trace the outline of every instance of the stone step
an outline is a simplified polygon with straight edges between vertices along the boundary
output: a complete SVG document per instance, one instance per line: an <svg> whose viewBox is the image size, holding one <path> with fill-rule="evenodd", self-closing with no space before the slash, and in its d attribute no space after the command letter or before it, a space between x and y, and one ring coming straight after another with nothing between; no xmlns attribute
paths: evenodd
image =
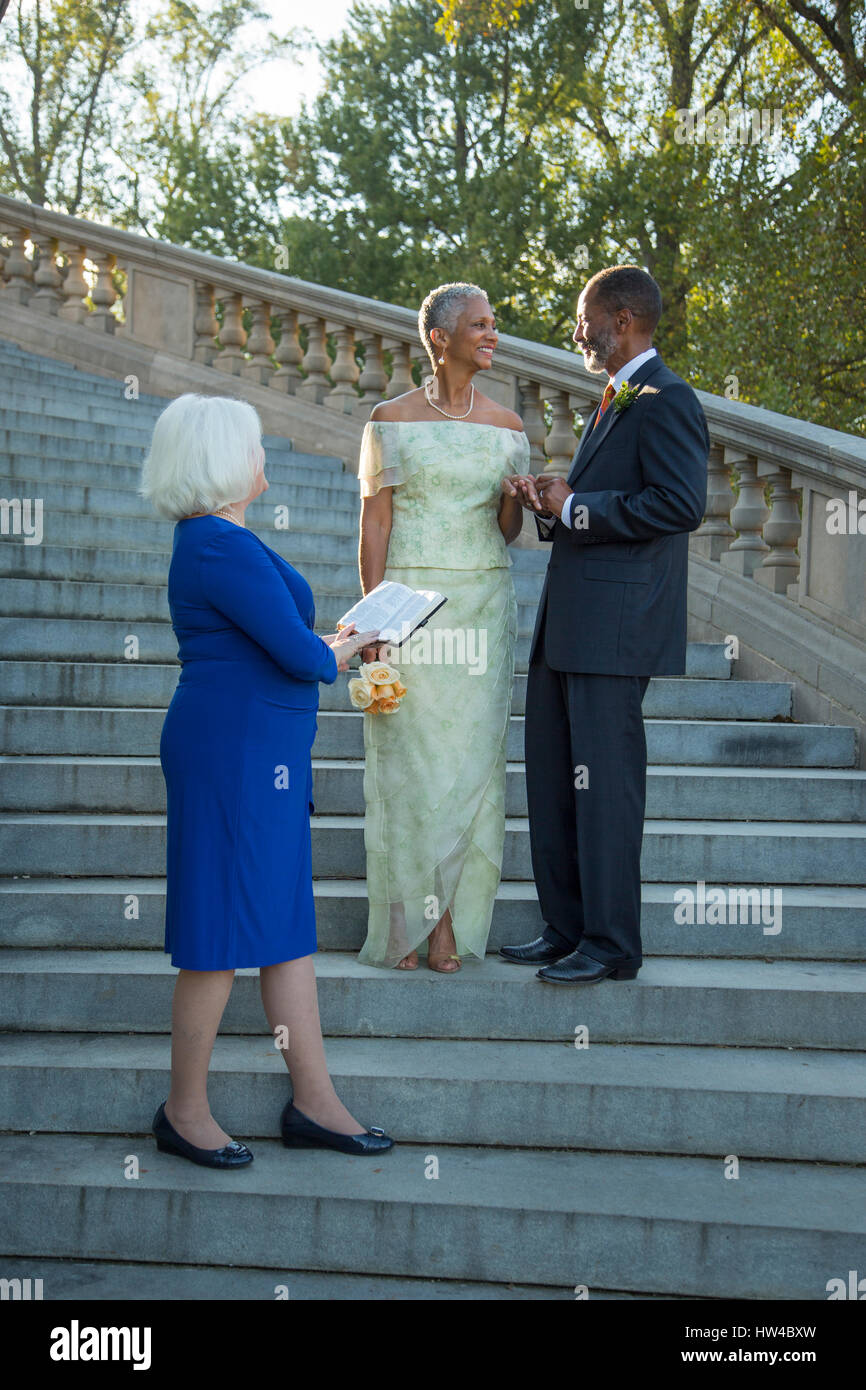
<svg viewBox="0 0 866 1390"><path fill-rule="evenodd" d="M125 552L121 550L44 544L38 546L7 539L0 544L0 576L29 580L57 580L165 587L168 568L168 554L162 550ZM357 598L359 591L357 556L339 563L325 560L303 560L303 573L316 595L330 586L353 592ZM532 587L540 592L543 576Z"/></svg>
<svg viewBox="0 0 866 1390"><path fill-rule="evenodd" d="M646 816L650 818L761 821L866 822L866 771L850 769L751 769L747 768L652 766L648 767ZM35 755L19 757L0 756L0 810L19 811L134 813L164 813L165 785L159 757L73 757ZM313 758L314 800L318 814L333 816L364 813L364 764L361 760ZM524 762L509 763L506 772L506 813L510 816L526 816L527 802Z"/></svg>
<svg viewBox="0 0 866 1390"><path fill-rule="evenodd" d="M129 1136L3 1135L0 1139L0 1167L7 1195L0 1211L0 1246L10 1254L167 1263L220 1263L226 1259L225 1203L214 1194L230 1190L243 1231L243 1256L249 1265L284 1272L288 1251L293 1267L369 1274L424 1275L504 1284L517 1283L618 1288L744 1299L825 1299L828 1278L863 1264L862 1172L849 1166L747 1161L740 1164L738 1180L725 1181L723 1158L444 1147L437 1156L439 1179L424 1181L430 1145L399 1144L378 1163L331 1152L286 1150L277 1140L257 1140L254 1163L242 1173L215 1172L156 1151L151 1137L142 1136L135 1149L143 1171L134 1183L126 1178Z"/></svg>
<svg viewBox="0 0 866 1390"><path fill-rule="evenodd" d="M130 507L143 508L142 515L153 515L150 505L138 496L144 451L136 448L127 460L116 458L114 446L108 446L98 458L82 460L78 449L67 441L60 441L62 447L58 453L22 449L2 456L3 491L12 495L42 496L51 506L58 506L65 493L55 494L55 489L71 489L71 505L62 509L75 511L80 509L75 491L110 493L120 498L117 510L128 511ZM300 486L324 485L356 500L359 495L357 476L345 469L341 459L332 456L307 454L293 449L291 441L279 436L263 436L263 444L266 451L268 481L278 486L296 484Z"/></svg>
<svg viewBox="0 0 866 1390"><path fill-rule="evenodd" d="M3 583L0 601L3 616L47 618L58 624L64 621L169 622L167 587L163 585L123 584L28 578L9 578ZM314 594L316 609L316 630L332 632L340 618L360 599L360 588L357 583L344 592L319 592ZM539 594L534 592L530 601L518 602L518 633L531 638L534 629ZM484 655L479 638L469 652ZM177 640L168 632L168 642L177 650ZM338 521L335 515L331 520L336 527ZM291 541L284 546L291 549ZM301 509L311 515L309 509Z"/></svg>
<svg viewBox="0 0 866 1390"><path fill-rule="evenodd" d="M165 552L165 564L162 577L164 582L170 555L175 523L168 519L89 515L48 509L43 512L42 532L45 543L51 545L66 544L74 547L91 546ZM333 518L315 508L304 509L304 514L294 507L292 530L284 532L269 530L266 541L277 553L302 566L305 558L331 559L357 562L358 538L357 525L350 525L351 518L345 509ZM4 545L18 546L26 551L36 548L15 537L4 540ZM340 530L328 530L332 526L340 526ZM314 522L316 530L308 529Z"/></svg>
<svg viewBox="0 0 866 1390"><path fill-rule="evenodd" d="M36 434L57 432L63 437L78 437L82 434L97 438L121 434L127 442L131 437L124 432L131 430L144 441L148 440L159 412L148 404L133 400L125 401L120 386L115 398L108 396L94 397L87 389L63 396L49 389L36 389L32 394L24 392L0 392L0 411L7 426L16 429L30 429Z"/></svg>
<svg viewBox="0 0 866 1390"><path fill-rule="evenodd" d="M99 406L93 406L94 413L108 418L88 419L84 414L86 393L82 394L82 412L74 414L64 409L51 408L44 416L38 411L3 408L0 429L0 447L12 449L23 437L29 438L31 451L36 451L44 447L51 451L53 441L66 441L66 447L79 441L100 445L107 450L122 446L146 451L152 431L152 424L132 411L127 413L121 407L105 409Z"/></svg>
<svg viewBox="0 0 866 1390"><path fill-rule="evenodd" d="M151 503L131 489L45 480L43 476L17 476L4 473L0 476L0 495L8 498L16 496L42 497L44 508L68 513L115 516L122 515L151 519L155 516ZM313 497L310 481L300 479L298 465L289 463L290 455L278 466L280 478L269 478L270 485L264 496L249 505L246 512L247 525L258 531L264 521L273 528L273 507L279 504L310 507ZM334 473L326 475L315 486L315 504L324 516L330 509L342 509L354 515L357 530L358 496L357 482L348 475Z"/></svg>
<svg viewBox="0 0 866 1390"><path fill-rule="evenodd" d="M683 1044L714 1047L789 1047L864 1052L866 1043L862 1022L866 991L866 964L811 961L654 958L645 962L636 980L578 990L541 983L533 970L493 958L468 962L452 977L423 968L411 973L366 966L342 952L323 952L316 961L322 1028L326 1036L549 1041L574 1044L576 1026L587 1027L590 1042ZM49 1020L51 1032L151 1033L158 1018L169 1030L175 971L163 951L7 950L0 952L0 1028L10 1032L41 1031ZM262 1034L263 1020L257 971L238 971L232 995L221 1023L220 1034Z"/></svg>
<svg viewBox="0 0 866 1390"><path fill-rule="evenodd" d="M649 763L658 765L750 767L853 768L856 764L856 731L843 726L805 725L741 720L645 720ZM120 756L157 756L164 716L162 709L0 705L0 744L9 755ZM363 713L344 710L319 712L315 754L318 758L363 758ZM510 761L521 761L524 751L524 717L512 714L507 737L507 756Z"/></svg>
<svg viewBox="0 0 866 1390"><path fill-rule="evenodd" d="M706 922L706 912L695 912L695 921L679 920L676 912L683 884L644 882L641 887L643 948L648 956L786 959L866 960L866 887L783 885L781 918L772 912L772 897L766 897L767 912L763 920L747 905L743 911L726 913L723 922ZM145 879L125 875L121 878L58 878L32 877L0 878L0 946L19 948L127 949L162 950L164 942L165 880L159 876ZM365 878L313 880L319 951L359 952L367 934L368 904ZM488 950L534 939L544 927L532 880L501 881L494 904Z"/></svg>
<svg viewBox="0 0 866 1390"><path fill-rule="evenodd" d="M712 1048L595 1044L579 1049L566 1042L528 1043L413 1039L339 1038L326 1040L327 1065L342 1100L354 1114L392 1127L399 1142L527 1149L568 1149L717 1156L730 1151L739 1157L861 1164L866 1113L866 1070L859 1055L847 1052ZM166 1035L51 1034L12 1034L0 1040L0 1107L6 1132L140 1134L170 1085L170 1041ZM231 1115L235 1131L247 1140L278 1137L278 1118L289 1091L283 1058L260 1037L219 1037L209 1071L209 1097L215 1114ZM105 1098L94 1115L93 1095Z"/></svg>
<svg viewBox="0 0 866 1390"><path fill-rule="evenodd" d="M86 582L165 585L168 571L168 550L99 549L87 546L27 545L15 538L7 538L0 545L0 576L28 579L59 579ZM333 590L352 593L355 598L360 594L356 553L343 561L308 559L303 560L303 573L316 595ZM535 557L542 552L511 547L512 573L518 598L526 601L540 598L544 575ZM700 674L720 679L729 677L731 663L725 658L723 644L692 644L704 650L707 667ZM274 532L270 530L262 536L269 544L275 539L274 548L280 548Z"/></svg>
<svg viewBox="0 0 866 1390"><path fill-rule="evenodd" d="M3 1256L4 1277L23 1281L40 1279L45 1301L207 1301L274 1301L281 1289L287 1289L290 1301L528 1301L575 1300L574 1288L509 1284L475 1283L459 1280L349 1274L296 1270L274 1274L264 1270L237 1266L124 1263L112 1260L92 1261L30 1257L19 1259ZM667 1301L693 1301L672 1295L593 1290L593 1300L631 1301L663 1298Z"/></svg>
<svg viewBox="0 0 866 1390"><path fill-rule="evenodd" d="M122 660L130 630L130 622L81 618L55 619L44 617L28 617L25 623L18 617L0 617L0 648L10 657L18 659L76 661L84 651L96 661ZM134 635L138 638L139 661L163 664L177 658L177 642L167 616L164 622L135 621ZM531 633L528 610L522 615L526 624L515 643L515 669L526 672L531 644ZM323 553L330 541L344 549L354 543L337 538L301 535L297 540L305 547L317 545ZM315 628L322 636L329 631L325 617L317 611ZM303 560L296 555L286 557L303 568ZM330 616L332 621L343 615L333 612ZM854 730L846 730L853 738Z"/></svg>
<svg viewBox="0 0 866 1390"><path fill-rule="evenodd" d="M89 374L74 368L64 371L63 364L52 364L45 368L25 362L11 362L0 349L0 409L16 408L27 411L37 409L43 402L63 405L70 417L75 418L81 405L86 402L113 408L115 415L125 412L135 413L142 418L153 419L169 404L169 398L143 393L134 398L126 398L127 385L123 379Z"/></svg>
<svg viewBox="0 0 866 1390"><path fill-rule="evenodd" d="M137 397L127 397L127 384L122 378L98 377L80 372L73 368L70 374L43 371L27 363L11 364L0 351L0 409L36 410L44 403L64 406L70 417L78 418L80 405L85 402L113 408L116 415L126 412L135 413L142 418L153 419L169 404L169 398L140 392Z"/></svg>
<svg viewBox="0 0 866 1390"><path fill-rule="evenodd" d="M0 391L0 410L5 428L18 434L30 434L34 440L46 437L62 442L63 449L74 447L78 440L101 441L109 451L117 444L139 446L144 452L149 445L156 419L169 403L168 399L124 400L122 384L110 391L95 395L90 389L75 388L57 393L35 382L33 393ZM292 450L292 441L284 435L264 434L263 441L267 454L269 442L278 451ZM330 456L333 461L342 469L342 461Z"/></svg>
<svg viewBox="0 0 866 1390"><path fill-rule="evenodd" d="M129 486L133 491L137 486L152 430L122 431L103 427L105 433L96 437L85 427L61 429L62 422L52 420L48 429L19 426L11 429L9 419L4 417L0 433L0 457L4 471L15 477L32 473L36 459L36 476L97 486ZM321 474L344 475L345 471L343 460L331 455L294 452L291 439L280 435L263 435L262 440L267 458L273 463L300 464L305 459L307 469L321 466ZM56 462L66 460L66 473L57 473ZM357 490L357 477L352 478Z"/></svg>
<svg viewBox="0 0 866 1390"><path fill-rule="evenodd" d="M649 882L676 881L695 883L700 879L735 884L830 884L859 886L866 882L866 824L669 819L645 821L640 876ZM0 874L65 874L73 864L77 873L155 876L165 872L165 816L144 814L36 813L0 812ZM322 877L363 877L366 868L362 815L315 815L312 819L313 873ZM509 816L506 822L502 877L525 880L532 877L527 819Z"/></svg>
<svg viewBox="0 0 866 1390"><path fill-rule="evenodd" d="M176 687L180 669L178 663L71 662L8 660L0 666L0 700L7 704L21 704L150 708L166 710ZM642 704L645 718L778 720L791 718L792 688L790 683L707 679L696 677L656 677L651 680ZM347 694L342 681L319 687L319 708L324 712L341 712L347 709ZM517 672L514 681L511 708L517 715L525 712L526 674ZM686 649L689 663L694 649Z"/></svg>
<svg viewBox="0 0 866 1390"><path fill-rule="evenodd" d="M20 384L27 382L55 390L67 389L80 395L86 392L109 393L116 399L121 399L125 386L125 374L114 376L89 371L76 365L24 349L8 340L0 340L0 364L4 369L0 374L3 390L13 390ZM139 398L142 403L168 403L168 398L142 393Z"/></svg>
<svg viewBox="0 0 866 1390"><path fill-rule="evenodd" d="M171 631L166 584L100 582L30 577L8 577L3 584L0 605L3 617L49 620L59 640L63 635L63 622L123 623L125 638L129 623L165 624L160 643L166 658L177 654L177 641ZM348 562L341 566L303 562L303 569L309 583L314 568L325 585L313 591L316 608L316 630L322 633L332 632L343 615L359 600L361 590ZM749 715L745 709L735 717L791 718L792 685L784 683L740 682L739 689L756 713ZM518 621L518 654L527 660L543 582L541 576L528 572L515 575ZM294 541L292 533L273 547L280 553L293 552ZM723 708L732 698L721 691L712 698L716 707ZM105 650L104 636L96 628L93 650ZM308 509L292 513L300 527L305 517L316 515ZM339 571L352 575L348 582L339 586ZM469 654L484 654L477 638ZM328 524L339 525L336 513ZM694 661L691 654L687 662L687 671ZM756 692L751 698L744 693L750 690ZM455 660L461 648L454 646ZM26 554L21 567L27 566Z"/></svg>
<svg viewBox="0 0 866 1390"><path fill-rule="evenodd" d="M44 431L39 433L29 428L9 428L8 419L0 425L0 453L4 469L16 473L12 461L14 457L23 454L29 457L74 458L81 467L81 477L92 476L94 467L103 463L132 465L140 471L147 446L137 437L125 440L113 433L111 438L94 439L87 436Z"/></svg>
<svg viewBox="0 0 866 1390"><path fill-rule="evenodd" d="M139 391L137 398L127 398L127 392L132 388L121 375L101 375L58 360L7 351L9 344L5 340L0 343L0 404L18 400L26 404L36 396L44 394L54 399L68 399L73 403L85 398L104 398L119 406L131 409L163 409L168 402L168 397Z"/></svg>

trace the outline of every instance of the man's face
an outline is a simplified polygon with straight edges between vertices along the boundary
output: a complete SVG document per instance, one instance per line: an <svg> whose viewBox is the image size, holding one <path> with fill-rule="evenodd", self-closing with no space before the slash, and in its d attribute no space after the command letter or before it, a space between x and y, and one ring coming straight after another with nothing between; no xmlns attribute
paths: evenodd
<svg viewBox="0 0 866 1390"><path fill-rule="evenodd" d="M614 315L600 306L596 292L592 291L588 296L585 290L580 296L577 307L577 320L573 340L583 353L585 365L590 372L603 373L606 369L606 364L616 350L617 337L613 324Z"/></svg>

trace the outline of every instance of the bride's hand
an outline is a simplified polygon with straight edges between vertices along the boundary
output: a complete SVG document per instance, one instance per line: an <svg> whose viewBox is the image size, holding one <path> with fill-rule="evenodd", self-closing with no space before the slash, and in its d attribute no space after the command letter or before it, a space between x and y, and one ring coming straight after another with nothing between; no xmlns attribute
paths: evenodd
<svg viewBox="0 0 866 1390"><path fill-rule="evenodd" d="M521 505L526 505L521 490L521 486L525 480L519 475L507 475L502 477L501 486L501 490L507 496L516 499L521 502Z"/></svg>
<svg viewBox="0 0 866 1390"><path fill-rule="evenodd" d="M551 515L539 497L535 478L531 475L513 475L502 477L502 489L508 496L516 497L524 508L542 516L547 516Z"/></svg>

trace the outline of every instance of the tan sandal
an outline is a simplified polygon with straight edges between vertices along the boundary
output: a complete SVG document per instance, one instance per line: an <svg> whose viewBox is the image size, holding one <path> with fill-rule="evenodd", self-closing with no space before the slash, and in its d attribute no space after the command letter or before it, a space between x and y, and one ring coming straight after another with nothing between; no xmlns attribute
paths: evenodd
<svg viewBox="0 0 866 1390"><path fill-rule="evenodd" d="M428 953L427 960L428 967L437 973L450 974L456 973L460 970L462 963L459 955L451 953L445 953L433 955ZM453 960L458 962L457 966L451 970L443 969L441 963L447 960Z"/></svg>
<svg viewBox="0 0 866 1390"><path fill-rule="evenodd" d="M402 971L413 971L419 968L420 962L417 955L417 951L414 947L397 965L396 968ZM405 963L413 953L417 956L414 964L407 964Z"/></svg>

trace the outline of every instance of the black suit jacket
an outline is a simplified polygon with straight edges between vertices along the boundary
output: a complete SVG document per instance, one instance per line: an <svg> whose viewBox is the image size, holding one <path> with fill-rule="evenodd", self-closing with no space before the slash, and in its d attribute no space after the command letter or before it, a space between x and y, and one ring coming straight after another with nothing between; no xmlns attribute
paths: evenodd
<svg viewBox="0 0 866 1390"><path fill-rule="evenodd" d="M567 481L574 491L571 528L556 519L546 527L536 518L540 538L553 546L538 612L529 659L533 660L543 623L545 660L553 670L643 676L684 673L686 659L688 535L701 524L706 504L709 437L704 413L693 388L664 364L658 353L635 372L629 383L640 387L638 398L621 413L610 407L595 430L596 411L587 423ZM581 527L578 507L587 508L586 524Z"/></svg>

